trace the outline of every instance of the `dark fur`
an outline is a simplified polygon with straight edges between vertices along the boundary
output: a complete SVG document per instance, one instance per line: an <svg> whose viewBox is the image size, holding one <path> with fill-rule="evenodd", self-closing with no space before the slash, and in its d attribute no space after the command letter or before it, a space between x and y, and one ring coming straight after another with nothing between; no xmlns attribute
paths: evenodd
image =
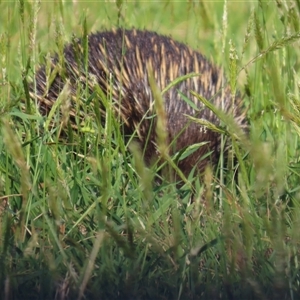
<svg viewBox="0 0 300 300"><path fill-rule="evenodd" d="M207 130L202 126L188 120L187 115L208 120L216 125L220 124L218 118L189 92L193 91L212 101L216 106L221 107L222 93L221 89L222 75L219 69L213 65L198 52L192 50L184 44L175 41L170 38L146 31L117 29L113 31L99 32L88 36L89 51L88 56L88 79L85 75L81 41L77 45L69 44L64 48L65 68L55 79L47 92L45 84L46 80L45 67L41 68L36 74L37 94L32 93L32 97L37 97L42 114L47 114L65 84L66 79L70 79L72 90L70 95L75 95L78 82L90 82L90 90L94 90L92 81L96 81L105 93L112 92L116 112L123 122L125 135L131 135L136 131L142 148L147 145L144 159L148 163L157 157L155 126L149 118L140 123L145 114L151 116L153 112L153 94L148 81L148 70L147 66L151 66L158 87L162 90L172 81L178 77L194 72L201 74L181 82L164 94L165 106L167 117L167 125L168 143L176 138L176 142L170 151L172 154L187 146L197 143L208 141L209 143L179 163L180 169L187 175L196 164L200 172L210 159L199 162L202 156L209 151L214 151L210 158L213 163L218 161L220 148L220 134ZM244 126L245 122L244 115L241 110L241 100L237 97L233 106L229 88L225 88L223 92L225 96L223 103L225 112L232 114L240 125ZM184 94L203 110L198 113L184 101L178 91ZM53 60L52 69L58 64L57 56ZM145 141L150 131L150 142ZM183 132L178 136L184 127Z"/></svg>

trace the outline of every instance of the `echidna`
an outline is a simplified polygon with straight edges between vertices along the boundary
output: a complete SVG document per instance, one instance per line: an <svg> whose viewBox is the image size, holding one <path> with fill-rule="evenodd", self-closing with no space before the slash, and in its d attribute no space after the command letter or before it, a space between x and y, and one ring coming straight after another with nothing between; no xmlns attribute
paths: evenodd
<svg viewBox="0 0 300 300"><path fill-rule="evenodd" d="M154 107L154 95L149 83L149 70L152 72L157 85L161 91L177 78L193 72L200 74L178 82L165 92L163 96L167 121L167 134L168 144L172 143L169 154L174 154L186 147L197 143L209 142L177 164L186 176L195 165L200 172L208 162L217 162L220 152L220 134L212 131L190 120L188 116L204 119L216 125L220 124L218 117L202 104L190 91L194 91L212 102L216 106L233 115L242 128L245 124L245 118L241 106L241 99L237 96L233 103L229 87L222 89L222 75L220 69L209 62L204 56L185 45L170 38L156 33L143 30L127 30L120 29L95 33L88 36L88 57L84 52L83 39L68 45L64 48L64 60L63 67L57 67L60 63L58 56L52 58L51 69L55 76L50 86L46 86L47 78L45 67L40 68L36 74L36 91L32 87L31 95L37 99L42 113L47 114L68 80L71 87L70 98L78 93L78 86L88 87L92 94L96 83L106 95L112 95L115 115L121 120L125 136L136 134L141 147L144 151L144 161L149 164L159 155L156 146L156 121ZM204 155L212 151L211 157L203 159ZM189 104L183 97L190 99L194 105ZM196 105L200 110L195 110Z"/></svg>

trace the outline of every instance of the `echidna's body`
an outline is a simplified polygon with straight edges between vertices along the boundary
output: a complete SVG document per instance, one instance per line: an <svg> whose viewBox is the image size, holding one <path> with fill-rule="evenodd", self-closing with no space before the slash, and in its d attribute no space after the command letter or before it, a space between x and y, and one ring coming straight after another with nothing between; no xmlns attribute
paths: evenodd
<svg viewBox="0 0 300 300"><path fill-rule="evenodd" d="M71 94L75 96L78 84L88 82L91 92L96 82L106 94L112 93L115 112L123 122L125 135L131 135L136 132L141 145L145 150L145 160L148 164L158 155L156 145L155 118L150 118L154 113L154 101L148 78L149 70L152 70L156 82L160 90L164 90L175 78L194 72L200 75L180 82L168 90L163 96L165 103L165 110L167 117L167 129L168 143L176 139L170 150L171 154L183 148L196 143L209 142L178 164L186 176L196 164L200 171L209 160L200 161L207 152L214 151L211 157L212 161L217 161L220 147L220 135L204 128L203 126L189 120L187 116L191 116L208 120L216 125L220 123L217 117L189 92L194 91L209 100L234 116L238 123L243 125L244 117L240 110L240 98L233 102L228 88L221 90L222 75L220 70L207 61L202 55L183 44L175 41L168 37L162 36L152 32L133 30L118 30L114 31L100 32L88 36L88 68L86 73L83 51L83 47L80 40L77 45L71 44L64 49L65 67L61 73L56 76L50 87L46 91L46 76L44 67L39 70L36 75L37 97L42 112L47 114L68 79L71 84ZM197 112L182 98L183 94L202 110ZM54 58L52 71L58 63L58 59Z"/></svg>

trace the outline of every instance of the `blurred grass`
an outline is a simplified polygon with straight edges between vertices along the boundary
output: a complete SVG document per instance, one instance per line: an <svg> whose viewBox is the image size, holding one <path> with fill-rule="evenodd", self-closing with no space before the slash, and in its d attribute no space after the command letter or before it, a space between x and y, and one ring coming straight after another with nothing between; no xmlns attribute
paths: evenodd
<svg viewBox="0 0 300 300"><path fill-rule="evenodd" d="M32 2L20 1L0 3L0 15L2 22L0 29L0 100L1 131L0 146L0 268L1 298L6 299L99 299L220 299L296 299L300 297L299 286L299 128L299 21L300 1L286 2L262 1L237 3L233 1L221 2L107 2ZM84 107L85 131L81 136L73 132L67 141L58 141L60 119L56 119L57 125L41 134L43 120L32 106L26 114L20 111L20 101L26 98L24 85L33 78L33 71L45 56L61 51L64 43L71 40L73 34L80 37L85 33L119 26L131 27L153 30L187 43L223 67L233 87L237 73L237 87L243 95L251 128L249 138L238 151L241 172L236 175L236 164L219 172L207 171L202 181L190 175L190 185L179 187L163 178L158 185L150 182L155 175L143 166L138 148L132 147L133 155L129 155L117 123L108 110L104 127L92 117L97 113L92 106Z"/></svg>

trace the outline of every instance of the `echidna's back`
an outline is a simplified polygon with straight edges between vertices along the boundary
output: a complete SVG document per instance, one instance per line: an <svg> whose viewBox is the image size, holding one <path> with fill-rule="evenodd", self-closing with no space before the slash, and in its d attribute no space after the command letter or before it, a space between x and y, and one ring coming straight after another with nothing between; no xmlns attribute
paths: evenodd
<svg viewBox="0 0 300 300"><path fill-rule="evenodd" d="M199 163L203 155L209 151L214 151L210 158L214 161L218 159L220 139L219 135L210 131L195 123L188 120L187 115L205 119L218 126L219 121L215 115L195 98L190 92L194 91L230 113L242 124L244 122L243 115L240 110L240 98L236 99L233 105L229 89L221 90L222 75L220 70L207 61L202 55L183 44L152 32L133 30L120 30L101 32L89 35L88 42L89 47L88 60L88 75L87 79L82 46L80 40L77 45L72 44L67 46L64 52L66 69L64 73L56 76L45 96L46 83L45 68L39 70L36 77L38 96L42 112L46 114L69 78L72 86L72 94L74 95L79 81L83 83L88 82L91 90L96 81L105 93L112 93L115 105L115 110L124 123L125 134L129 135L136 132L142 146L146 145L145 158L146 162L150 162L157 154L156 147L155 121L144 117L153 115L153 94L148 81L149 69L153 72L158 87L163 91L175 78L194 72L200 75L196 77L192 77L178 83L167 91L163 96L165 101L165 108L167 119L168 143L176 139L171 152L172 153L195 143L205 142L209 143L178 164L186 175L197 163L200 170L207 163L208 159ZM196 106L203 109L197 112L183 99L182 95L193 101ZM58 58L53 58L54 66L58 63ZM224 100L220 96L224 94Z"/></svg>

